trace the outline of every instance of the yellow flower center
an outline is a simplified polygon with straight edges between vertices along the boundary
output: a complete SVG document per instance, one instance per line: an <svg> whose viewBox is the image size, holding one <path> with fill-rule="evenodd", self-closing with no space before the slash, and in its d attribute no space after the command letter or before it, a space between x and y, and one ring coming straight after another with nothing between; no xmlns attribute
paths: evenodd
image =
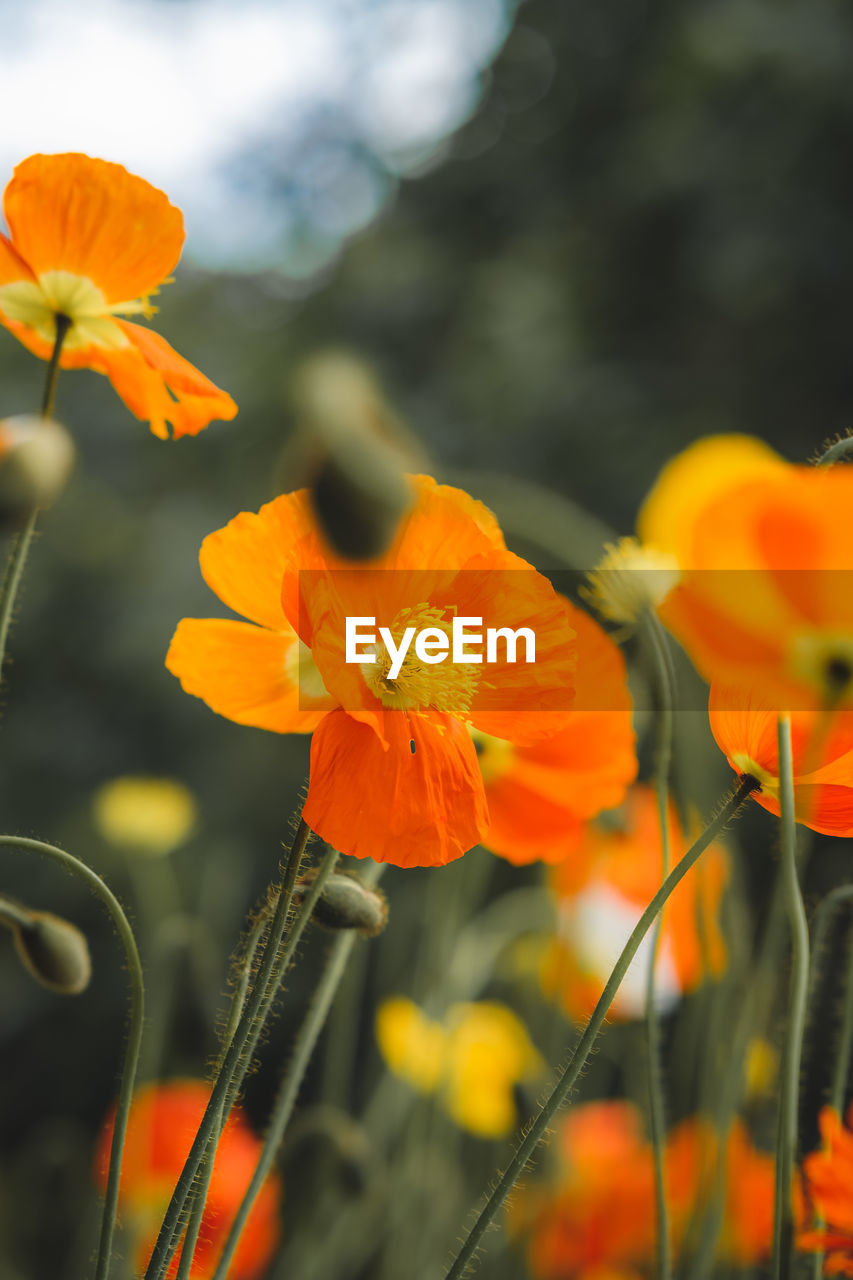
<svg viewBox="0 0 853 1280"><path fill-rule="evenodd" d="M377 660L374 664L365 664L362 668L367 685L384 706L391 709L410 711L429 708L463 719L467 717L478 683L479 670L476 664L454 664L448 656L441 664L427 664L419 658L412 643L406 653L396 679L391 679L392 657L382 645L373 651ZM389 630L395 646L399 646L407 628L414 627L416 632L426 628L436 628L446 634L452 651L452 623L445 619L445 609L422 603L399 610Z"/></svg>
<svg viewBox="0 0 853 1280"><path fill-rule="evenodd" d="M819 690L825 707L829 710L842 704L850 706L853 695L853 635L850 631L803 633L794 638L790 656L791 666L798 677Z"/></svg>
<svg viewBox="0 0 853 1280"><path fill-rule="evenodd" d="M582 593L603 618L620 623L635 624L647 609L654 610L678 583L681 573L678 563L673 555L640 544L635 538L625 537L618 542L605 544L605 554L593 570L588 573L588 586L582 589Z"/></svg>
<svg viewBox="0 0 853 1280"><path fill-rule="evenodd" d="M469 726L469 732L474 743L483 780L486 785L493 782L508 772L512 765L515 750L513 744Z"/></svg>
<svg viewBox="0 0 853 1280"><path fill-rule="evenodd" d="M18 281L0 286L0 308L7 319L21 324L34 331L51 346L56 338L56 315L66 315L72 323L64 342L64 350L71 350L95 346L114 350L129 346L129 339L111 318L117 315L141 315L148 318L156 312L147 295L140 299L108 304L104 294L89 278L63 270L52 270L42 274L37 281Z"/></svg>

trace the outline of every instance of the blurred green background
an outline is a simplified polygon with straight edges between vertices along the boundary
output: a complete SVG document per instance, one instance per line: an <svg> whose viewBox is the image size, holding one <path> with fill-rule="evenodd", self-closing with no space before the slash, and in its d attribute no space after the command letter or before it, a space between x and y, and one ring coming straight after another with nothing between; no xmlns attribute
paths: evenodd
<svg viewBox="0 0 853 1280"><path fill-rule="evenodd" d="M483 76L481 104L414 175L394 182L379 216L311 274L324 233L303 216L303 265L293 245L261 272L206 272L187 256L161 297L156 329L238 400L238 419L179 442L161 443L129 415L104 379L86 372L61 376L56 410L78 442L77 472L60 503L42 519L19 601L2 695L0 797L4 830L61 843L95 866L127 901L146 941L159 923L133 889L137 874L98 839L89 812L94 789L117 773L178 776L195 791L203 814L196 837L171 859L184 910L203 916L205 933L198 947L177 946L169 1072L199 1073L216 1046L211 1021L243 915L273 875L308 766L308 741L232 725L183 692L162 664L177 619L225 614L200 577L197 554L204 535L300 482L289 388L302 360L328 347L349 349L375 371L395 409L421 440L437 476L461 484L505 516L511 541L546 569L557 563L552 540L572 537L574 510L539 502L534 484L577 504L620 533L632 532L637 506L666 458L704 432L745 431L763 437L793 461L809 458L823 439L850 426L853 385L849 299L853 290L853 14L840 0L690 0L680 5L639 0L528 0L509 16L507 38ZM3 854L3 887L31 905L61 911L91 938L96 977L85 995L64 1001L31 985L0 937L1 1200L9 1243L6 1276L81 1276L92 1237L68 1234L86 1199L88 1143L112 1093L125 1019L125 985L117 944L97 904L56 870L24 855ZM459 865L441 873L390 871L385 880L395 932L370 948L368 991L386 994L413 958L427 880L441 875L450 902L465 873ZM300 198L292 151L270 129L234 164L234 183L250 181L272 205ZM0 334L2 413L29 412L39 403L44 368L8 335ZM377 1064L367 1021L359 1033L346 1103L362 1102ZM703 744L696 799L706 808L727 783L727 768ZM293 981L292 1006L273 1034L276 1047L303 1002L319 945L314 938ZM537 877L473 854L493 892ZM813 872L812 895L843 876L841 856L830 849ZM261 1073L248 1094L249 1109L261 1117L274 1082ZM579 528L569 562L586 563L596 534ZM759 814L744 830L766 849L772 825ZM475 1156L484 1181L494 1153ZM344 137L342 154L361 145Z"/></svg>

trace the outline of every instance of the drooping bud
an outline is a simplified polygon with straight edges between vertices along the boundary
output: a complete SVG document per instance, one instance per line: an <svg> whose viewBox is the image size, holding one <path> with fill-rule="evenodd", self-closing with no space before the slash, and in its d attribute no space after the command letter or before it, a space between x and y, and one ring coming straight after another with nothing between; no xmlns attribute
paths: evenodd
<svg viewBox="0 0 853 1280"><path fill-rule="evenodd" d="M70 995L79 994L87 987L91 977L91 963L87 941L83 933L71 923L51 913L36 911L3 899L0 903L0 922L6 925L12 933L16 951L23 965L40 984L58 993Z"/></svg>
<svg viewBox="0 0 853 1280"><path fill-rule="evenodd" d="M23 524L33 509L49 507L61 493L70 475L74 460L74 444L68 431L55 420L34 415L20 415L0 420L0 527L15 528Z"/></svg>
<svg viewBox="0 0 853 1280"><path fill-rule="evenodd" d="M294 407L308 447L308 484L315 516L333 551L348 560L363 561L377 558L387 550L404 515L413 505L413 495L404 471L420 465L420 450L386 401L372 374L358 360L344 353L326 353L304 363L293 386Z"/></svg>
<svg viewBox="0 0 853 1280"><path fill-rule="evenodd" d="M384 894L376 888L367 886L355 877L343 873L333 872L327 879L313 910L312 917L315 922L327 928L336 930L354 929L366 936L377 936L387 925L388 907ZM301 901L315 878L317 869L311 869L301 876L296 886L294 897L296 901Z"/></svg>
<svg viewBox="0 0 853 1280"><path fill-rule="evenodd" d="M588 586L580 592L595 608L601 616L613 622L636 624L646 610L655 610L678 581L681 575L678 563L673 555L642 545L635 538L625 537L618 542L605 544L605 554L593 570L588 573Z"/></svg>

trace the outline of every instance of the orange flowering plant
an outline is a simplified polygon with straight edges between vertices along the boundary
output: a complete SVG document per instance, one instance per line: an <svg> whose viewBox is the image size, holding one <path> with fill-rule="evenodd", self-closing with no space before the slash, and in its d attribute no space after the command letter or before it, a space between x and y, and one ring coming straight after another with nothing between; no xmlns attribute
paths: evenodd
<svg viewBox="0 0 853 1280"><path fill-rule="evenodd" d="M313 732L309 789L302 816L309 827L342 852L405 866L442 864L463 854L485 836L489 822L484 786L469 727L513 743L529 743L558 732L569 722L575 670L574 632L568 607L547 581L506 548L497 522L486 508L462 492L421 476L412 478L413 504L388 552L366 570L352 570L327 548L315 524L306 491L281 496L255 514L245 512L203 542L201 564L206 581L225 603L251 621L185 619L176 630L165 662L188 692L204 699L212 709L241 723L282 732ZM394 677L388 653L363 666L345 661L347 618L385 620L395 639L417 622L449 638L453 618L491 618L535 633L535 663L494 660L435 667L409 652Z"/></svg>
<svg viewBox="0 0 853 1280"><path fill-rule="evenodd" d="M58 316L67 324L60 357L61 368L87 368L106 375L123 401L136 416L149 422L153 434L167 439L171 423L175 437L200 432L213 418L232 419L238 410L234 400L184 359L157 333L127 318L133 316L151 317L157 309L149 302L177 264L184 238L183 217L162 192L118 165L77 153L32 156L18 165L4 192L3 209L10 236L0 235L0 322L37 356L48 360L56 343Z"/></svg>
<svg viewBox="0 0 853 1280"><path fill-rule="evenodd" d="M811 1211L812 1222L804 1221L797 1238L798 1248L805 1252L819 1252L825 1254L823 1269L825 1275L853 1275L853 1106L848 1112L846 1124L832 1107L825 1107L820 1111L819 1122L822 1144L820 1149L806 1156L802 1165L804 1198Z"/></svg>
<svg viewBox="0 0 853 1280"><path fill-rule="evenodd" d="M489 808L489 827L482 839L483 845L518 866L538 859L550 863L583 857L579 849L586 821L603 810L618 807L637 771L631 697L628 689L625 660L613 640L583 611L569 604L570 623L576 634L577 667L575 696L569 723L561 732L527 745L514 745L504 739L472 730Z"/></svg>

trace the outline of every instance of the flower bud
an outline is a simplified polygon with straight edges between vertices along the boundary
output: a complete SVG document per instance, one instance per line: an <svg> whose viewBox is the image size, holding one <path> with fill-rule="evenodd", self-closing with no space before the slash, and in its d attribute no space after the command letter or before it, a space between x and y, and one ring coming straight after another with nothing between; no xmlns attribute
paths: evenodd
<svg viewBox="0 0 853 1280"><path fill-rule="evenodd" d="M389 548L401 520L413 504L413 494L404 473L420 460L418 449L386 401L371 374L359 361L343 353L329 353L313 358L302 367L294 388L296 412L313 456L308 484L315 516L331 548L345 559L357 561L376 559Z"/></svg>
<svg viewBox="0 0 853 1280"><path fill-rule="evenodd" d="M32 415L20 415L0 420L0 528L14 528L23 524L32 509L49 507L61 493L71 472L74 459L73 441L66 429L53 419Z"/></svg>
<svg viewBox="0 0 853 1280"><path fill-rule="evenodd" d="M24 966L41 985L61 994L73 995L81 993L88 985L91 975L91 962L86 938L76 926L50 913L29 911L26 919L17 919L11 926L16 950Z"/></svg>
<svg viewBox="0 0 853 1280"><path fill-rule="evenodd" d="M336 930L354 929L366 936L377 936L386 926L388 914L387 900L379 889L367 886L354 877L343 873L333 872L327 879L313 910L312 917L315 922L327 928ZM300 902L316 877L316 868L305 873L297 883L294 896Z"/></svg>

